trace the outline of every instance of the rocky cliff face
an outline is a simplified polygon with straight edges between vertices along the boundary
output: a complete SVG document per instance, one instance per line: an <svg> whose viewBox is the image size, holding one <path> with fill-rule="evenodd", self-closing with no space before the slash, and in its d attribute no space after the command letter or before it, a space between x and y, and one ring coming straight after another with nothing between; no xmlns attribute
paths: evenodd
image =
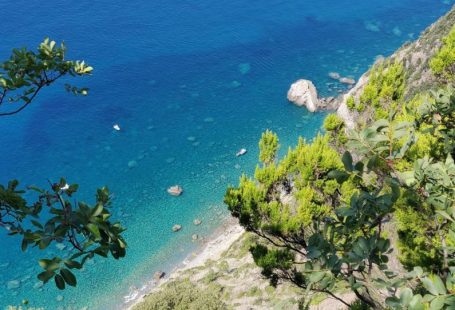
<svg viewBox="0 0 455 310"><path fill-rule="evenodd" d="M455 22L455 5L448 13L426 29L416 41L405 44L391 56L387 58L378 59L375 65L388 60L397 61L403 65L405 72L405 82L404 99L411 99L418 92L424 92L435 88L438 84L430 70L429 63L431 59L442 44L442 38L448 35ZM343 95L338 98L338 105L337 113L345 122L347 128L353 128L359 116L358 112L350 110L347 105L347 101L349 97L358 98L362 93L369 80L371 70L363 75L352 89L348 93Z"/></svg>

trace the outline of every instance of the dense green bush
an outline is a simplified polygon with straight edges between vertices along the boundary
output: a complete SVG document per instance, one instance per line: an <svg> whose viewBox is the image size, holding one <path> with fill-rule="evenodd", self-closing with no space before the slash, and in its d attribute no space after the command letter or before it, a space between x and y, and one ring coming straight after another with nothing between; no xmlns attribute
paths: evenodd
<svg viewBox="0 0 455 310"><path fill-rule="evenodd" d="M167 284L159 291L150 295L145 297L144 301L134 307L133 310L226 310L227 306L222 302L220 292L212 289L201 289L187 279L177 282L171 282Z"/></svg>
<svg viewBox="0 0 455 310"><path fill-rule="evenodd" d="M388 61L377 65L372 68L370 73L368 82L360 95L357 103L354 102L355 109L359 112L372 110L373 119L376 120L389 117L387 111L391 108L395 108L398 102L403 98L405 86L405 73L403 65L397 62L392 62Z"/></svg>
<svg viewBox="0 0 455 310"><path fill-rule="evenodd" d="M455 24L448 35L448 36L443 39L443 45L441 49L437 52L430 62L430 68L432 69L433 73L442 78L448 80L453 80L455 76Z"/></svg>

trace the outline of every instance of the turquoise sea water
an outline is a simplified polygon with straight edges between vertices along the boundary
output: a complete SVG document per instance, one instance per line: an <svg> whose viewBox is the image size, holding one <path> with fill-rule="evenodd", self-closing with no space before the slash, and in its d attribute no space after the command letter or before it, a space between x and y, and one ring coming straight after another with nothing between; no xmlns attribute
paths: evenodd
<svg viewBox="0 0 455 310"><path fill-rule="evenodd" d="M325 113L311 114L288 103L285 95L291 82L299 78L310 78L323 95L336 95L338 85L329 86L328 72L335 71L358 78L379 54L388 55L406 41L417 37L422 30L449 9L455 0L390 0L376 1L354 0L334 0L192 1L183 0L127 1L18 1L0 1L0 9L3 13L0 31L0 59L7 58L12 47L35 46L46 36L67 42L70 58L84 59L95 67L94 76L78 82L91 88L89 97L71 97L59 86L48 89L23 113L13 117L0 119L0 183L18 177L23 184L46 185L47 179L56 180L62 176L82 186L78 197L90 201L97 187L107 185L115 195L114 214L128 229L125 236L129 245L127 257L121 261L94 259L79 275L78 288L60 292L51 284L39 289L35 275L40 271L35 260L46 254L33 251L21 254L18 238L7 238L4 231L0 232L0 307L20 303L25 297L33 306L51 309L120 309L134 286L140 288L158 270L169 271L199 245L191 241L192 233L208 236L228 213L221 200L227 184L236 184L240 173L253 173L257 155L257 142L262 131L268 128L278 132L284 150L301 136L311 139L320 128ZM166 187L179 183L186 190L180 198L169 197ZM242 147L249 149L247 156L237 158L234 154ZM8 281L21 281L18 289L7 289ZM171 227L177 223L184 225L181 232L172 234ZM196 227L191 223L194 218L201 218L204 224ZM60 250L53 246L47 255L59 254ZM119 133L111 128L116 122L122 127ZM132 170L127 166L131 160L138 164Z"/></svg>

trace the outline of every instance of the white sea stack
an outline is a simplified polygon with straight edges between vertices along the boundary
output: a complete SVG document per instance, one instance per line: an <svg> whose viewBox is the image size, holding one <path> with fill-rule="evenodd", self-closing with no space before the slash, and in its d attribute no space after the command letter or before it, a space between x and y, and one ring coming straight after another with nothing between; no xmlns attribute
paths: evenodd
<svg viewBox="0 0 455 310"><path fill-rule="evenodd" d="M291 102L299 106L304 106L311 112L315 112L318 108L319 103L316 88L312 82L304 79L300 79L292 84L287 94L287 99Z"/></svg>

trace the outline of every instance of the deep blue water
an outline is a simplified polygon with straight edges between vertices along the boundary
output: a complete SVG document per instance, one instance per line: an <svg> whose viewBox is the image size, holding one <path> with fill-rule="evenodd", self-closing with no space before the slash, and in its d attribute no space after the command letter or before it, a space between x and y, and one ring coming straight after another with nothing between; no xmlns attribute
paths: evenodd
<svg viewBox="0 0 455 310"><path fill-rule="evenodd" d="M47 179L56 180L61 176L82 186L78 197L91 201L97 187L107 185L115 195L114 214L128 229L125 236L129 245L127 259L118 261L95 258L78 276L79 287L60 292L51 284L37 289L38 257L60 253L54 245L47 254L34 251L21 254L19 240L0 232L0 306L19 304L25 297L35 307L80 309L87 306L91 309L113 309L121 307L132 286L141 287L158 270L168 271L199 245L190 241L193 232L207 237L227 214L222 198L227 184L236 184L240 173L253 173L257 155L257 142L262 131L268 128L278 132L284 149L295 142L298 136L313 137L320 128L324 113L311 114L288 103L285 95L291 82L302 77L312 79L323 95L336 95L336 89L328 90L328 72L335 71L358 78L379 54L388 55L406 41L417 37L419 32L449 9L455 1L419 0L390 0L376 1L354 0L298 0L164 1L36 1L19 0L12 2L1 1L2 20L0 30L0 59L6 59L11 48L25 46L35 47L45 36L65 41L69 49L69 58L84 59L96 68L93 76L76 82L91 89L89 97L74 97L66 93L60 85L48 89L24 112L13 117L0 119L0 183L18 177L23 184L46 185ZM165 190L172 184L181 184L185 190L184 196L171 198ZM7 283L12 280L22 281L18 289L7 290ZM237 159L234 153L243 146L249 150L246 156ZM183 231L171 233L172 224L183 224ZM238 67L249 63L250 71L243 75ZM204 223L196 228L191 221L197 217ZM119 123L122 129L119 133L112 130L113 123ZM128 162L137 161L137 167L129 170Z"/></svg>

